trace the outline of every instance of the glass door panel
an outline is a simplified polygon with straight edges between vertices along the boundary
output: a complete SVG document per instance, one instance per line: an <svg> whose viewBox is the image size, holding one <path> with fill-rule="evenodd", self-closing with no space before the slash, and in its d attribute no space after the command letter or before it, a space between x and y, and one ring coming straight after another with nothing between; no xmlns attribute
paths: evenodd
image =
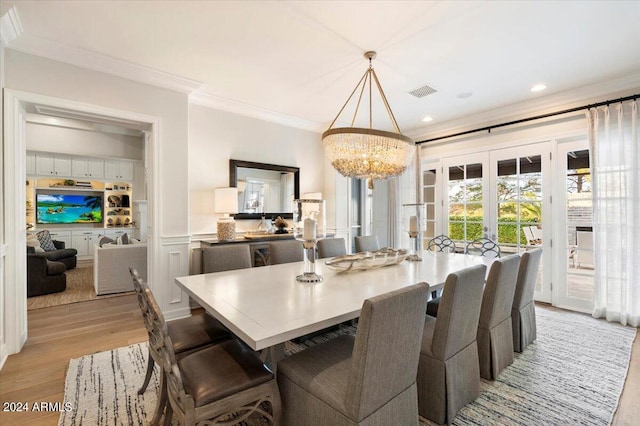
<svg viewBox="0 0 640 426"><path fill-rule="evenodd" d="M544 252L541 264L547 263L551 260L550 225L543 215L543 211L549 211L550 197L544 197L544 188L549 185L550 155L548 142L513 148L490 151L491 177L491 204L489 237L497 241L501 249L502 255L519 254L534 248L542 247ZM540 266L535 292L536 300L551 302L551 269ZM547 238L542 236L548 234Z"/></svg>
<svg viewBox="0 0 640 426"><path fill-rule="evenodd" d="M555 280L558 284L554 289L554 304L565 308L587 312L593 311L594 283L592 202L592 183L590 169L590 157L587 141L560 143L558 147L559 168L564 176L563 183L557 190L557 196L560 201L558 216L560 220L559 226L562 233L558 250L562 255Z"/></svg>

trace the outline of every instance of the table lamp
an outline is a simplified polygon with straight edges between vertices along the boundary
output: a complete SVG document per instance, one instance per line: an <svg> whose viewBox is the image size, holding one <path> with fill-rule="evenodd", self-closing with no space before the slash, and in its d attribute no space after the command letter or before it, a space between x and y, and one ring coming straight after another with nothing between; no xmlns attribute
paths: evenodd
<svg viewBox="0 0 640 426"><path fill-rule="evenodd" d="M235 240L235 220L228 215L238 213L238 190L234 187L227 188L215 188L215 213L224 215L220 219L219 217L217 224L217 234L218 240L225 241Z"/></svg>

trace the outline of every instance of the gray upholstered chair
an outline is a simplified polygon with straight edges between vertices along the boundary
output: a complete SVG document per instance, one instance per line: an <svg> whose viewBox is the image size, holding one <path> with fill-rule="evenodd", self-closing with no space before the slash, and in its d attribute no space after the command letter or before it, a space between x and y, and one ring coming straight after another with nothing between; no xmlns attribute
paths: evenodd
<svg viewBox="0 0 640 426"><path fill-rule="evenodd" d="M380 245L377 236L373 235L369 236L355 236L355 250L357 253L362 252L370 252L375 251L380 249Z"/></svg>
<svg viewBox="0 0 640 426"><path fill-rule="evenodd" d="M344 255L346 255L346 243L344 238L327 238L319 240L317 243L318 258L326 258Z"/></svg>
<svg viewBox="0 0 640 426"><path fill-rule="evenodd" d="M455 253L457 249L455 242L445 235L441 234L429 240L427 247L427 249L431 251L440 252Z"/></svg>
<svg viewBox="0 0 640 426"><path fill-rule="evenodd" d="M495 380L502 370L513 363L513 341L511 317L511 311L520 261L520 255L511 255L501 259L497 259L491 265L484 290L477 334L478 352L481 377L488 380Z"/></svg>
<svg viewBox="0 0 640 426"><path fill-rule="evenodd" d="M275 243L269 243L269 262L271 265L301 261L304 259L304 255L302 242L296 240L282 241Z"/></svg>
<svg viewBox="0 0 640 426"><path fill-rule="evenodd" d="M465 254L478 255L485 257L498 258L501 256L501 250L499 245L494 241L490 239L486 238L482 238L469 242L465 247Z"/></svg>
<svg viewBox="0 0 640 426"><path fill-rule="evenodd" d="M172 321L167 324L167 334L172 337L173 350L178 355L190 352L221 341L231 339L231 334L224 326L211 316L203 313L193 315L189 317ZM146 390L153 372L155 362L162 368L162 355L159 347L161 339L154 323L155 315L152 309L155 299L149 287L140 277L137 270L133 268L129 268L149 339L148 346L148 352L147 369L144 381L137 394L143 394ZM158 424L166 406L167 400L167 392L164 374L160 374L160 387L161 393L157 403L153 419L149 424Z"/></svg>
<svg viewBox="0 0 640 426"><path fill-rule="evenodd" d="M532 342L536 339L536 329L535 306L533 299L538 272L539 267L542 255L542 249L534 249L523 253L521 259L511 313L514 352L522 352Z"/></svg>
<svg viewBox="0 0 640 426"><path fill-rule="evenodd" d="M424 323L424 311L428 287L427 283L421 283L366 300L363 305L356 336L341 336L293 355L278 363L278 382L282 396L283 410L283 424L292 426L343 425L418 425L416 385L417 366Z"/></svg>
<svg viewBox="0 0 640 426"><path fill-rule="evenodd" d="M486 265L476 265L448 275L445 284L438 319L426 316L417 376L418 400L420 415L438 424L451 423L460 409L477 398L480 392L480 379L477 342L476 338L486 269Z"/></svg>
<svg viewBox="0 0 640 426"><path fill-rule="evenodd" d="M252 266L250 250L248 244L230 244L211 247L203 249L203 272L208 273L247 268Z"/></svg>

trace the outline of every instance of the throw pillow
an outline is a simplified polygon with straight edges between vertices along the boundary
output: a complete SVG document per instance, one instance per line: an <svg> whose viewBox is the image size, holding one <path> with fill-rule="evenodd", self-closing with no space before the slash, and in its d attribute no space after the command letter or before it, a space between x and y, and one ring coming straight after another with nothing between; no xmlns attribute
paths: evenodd
<svg viewBox="0 0 640 426"><path fill-rule="evenodd" d="M48 230L39 231L36 235L40 243L40 247L46 251L51 251L56 250L56 248L51 238L50 234Z"/></svg>
<svg viewBox="0 0 640 426"><path fill-rule="evenodd" d="M118 244L126 245L129 244L129 239L127 233L125 233L117 237L116 242Z"/></svg>
<svg viewBox="0 0 640 426"><path fill-rule="evenodd" d="M101 236L98 241L99 247L101 247L106 244L115 242L114 241L114 240L106 236Z"/></svg>

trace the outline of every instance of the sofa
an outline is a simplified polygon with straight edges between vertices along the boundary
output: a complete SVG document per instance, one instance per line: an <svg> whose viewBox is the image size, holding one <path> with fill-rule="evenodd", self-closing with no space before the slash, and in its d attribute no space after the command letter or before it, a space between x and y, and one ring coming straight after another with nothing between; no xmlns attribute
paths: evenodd
<svg viewBox="0 0 640 426"><path fill-rule="evenodd" d="M51 250L42 252L38 252L38 254L43 254L49 261L53 261L63 263L67 271L73 269L77 266L77 250L72 248L67 248L64 242L55 240L51 240L56 248L56 250ZM35 248L27 246L27 254L32 254L36 253Z"/></svg>
<svg viewBox="0 0 640 426"><path fill-rule="evenodd" d="M27 297L39 296L54 293L61 292L66 289L66 276L65 274L66 268L64 263L48 260L45 253L27 253Z"/></svg>
<svg viewBox="0 0 640 426"><path fill-rule="evenodd" d="M134 291L133 282L129 270L130 266L136 268L143 279L147 278L147 245L143 243L136 244L104 244L101 248L98 244L94 245L94 286L97 295Z"/></svg>

